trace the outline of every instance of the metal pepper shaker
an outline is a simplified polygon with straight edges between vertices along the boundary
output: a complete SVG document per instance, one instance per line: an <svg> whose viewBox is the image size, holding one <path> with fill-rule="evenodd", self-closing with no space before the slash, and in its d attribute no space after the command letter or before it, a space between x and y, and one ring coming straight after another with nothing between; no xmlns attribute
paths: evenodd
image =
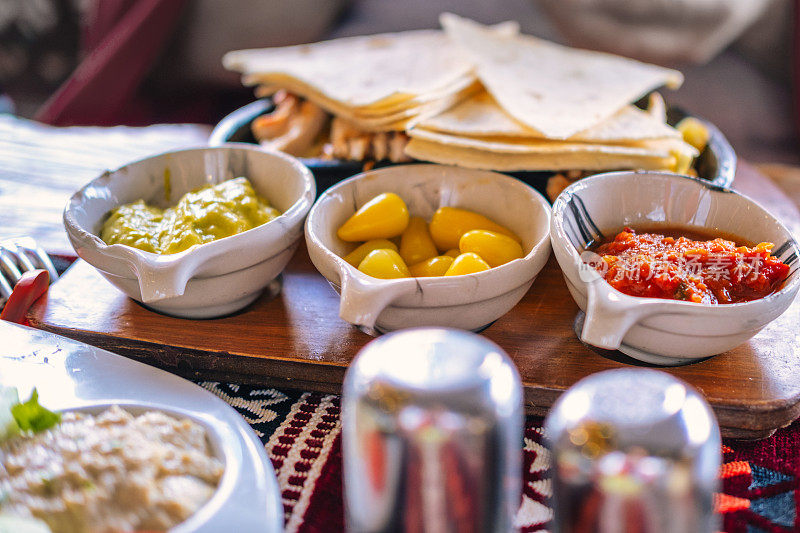
<svg viewBox="0 0 800 533"><path fill-rule="evenodd" d="M342 401L344 480L347 531L357 532L409 531L430 532L505 532L513 529L513 519L520 502L521 488L523 411L521 382L516 368L503 350L487 339L465 331L439 328L423 328L398 331L372 341L358 353L345 376Z"/></svg>
<svg viewBox="0 0 800 533"><path fill-rule="evenodd" d="M553 481L554 531L562 533L583 532L612 533L701 533L719 531L719 524L713 510L713 495L718 489L718 475L721 459L721 444L718 424L709 406L696 391L680 380L664 372L648 369L619 369L597 373L581 380L559 398L545 421L545 436L552 454Z"/></svg>

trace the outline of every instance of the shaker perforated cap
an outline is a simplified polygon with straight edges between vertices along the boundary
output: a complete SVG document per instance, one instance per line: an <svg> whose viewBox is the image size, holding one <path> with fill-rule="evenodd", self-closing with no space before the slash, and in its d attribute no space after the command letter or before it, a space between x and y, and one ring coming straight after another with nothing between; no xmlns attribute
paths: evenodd
<svg viewBox="0 0 800 533"><path fill-rule="evenodd" d="M614 447L621 450L636 445L658 455L683 455L695 453L710 440L719 441L719 430L712 411L704 399L687 384L667 373L650 369L625 368L599 372L579 381L558 399L547 418L545 427L548 438L555 444L572 429L587 421L613 428Z"/></svg>
<svg viewBox="0 0 800 533"><path fill-rule="evenodd" d="M386 335L373 341L360 351L346 377L346 388L356 392L377 384L397 390L403 390L413 394L420 400L426 397L442 398L466 392L473 392L486 386L492 385L485 391L497 405L521 403L521 391L514 387L519 381L517 369L502 349L484 337L466 331L443 328L414 328Z"/></svg>

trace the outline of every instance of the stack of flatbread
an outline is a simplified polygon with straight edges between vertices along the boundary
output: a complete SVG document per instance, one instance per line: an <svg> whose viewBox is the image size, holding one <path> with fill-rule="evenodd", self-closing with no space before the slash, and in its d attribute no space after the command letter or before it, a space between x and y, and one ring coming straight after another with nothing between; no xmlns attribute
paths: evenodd
<svg viewBox="0 0 800 533"><path fill-rule="evenodd" d="M405 131L418 120L432 116L451 107L479 88L472 64L460 49L440 30L420 30L370 36L359 36L311 44L277 48L233 51L225 55L223 61L224 67L243 73L245 85L258 85L257 93L263 96L281 88L313 102L335 116L343 118L365 132ZM504 23L485 30L500 35L518 34L518 24Z"/></svg>
<svg viewBox="0 0 800 533"><path fill-rule="evenodd" d="M405 131L410 138L404 152L415 159L475 168L503 170L548 170L661 169L685 170L698 151L683 141L680 133L666 123L663 114L644 111L630 104L661 86L678 87L683 76L676 71L612 55L570 48L520 34L515 22L489 27L446 13L440 18L444 31L426 30L348 38L300 46L231 52L223 58L226 67L243 73L245 84L258 86L257 92L263 94L282 89L304 98L366 132Z"/></svg>

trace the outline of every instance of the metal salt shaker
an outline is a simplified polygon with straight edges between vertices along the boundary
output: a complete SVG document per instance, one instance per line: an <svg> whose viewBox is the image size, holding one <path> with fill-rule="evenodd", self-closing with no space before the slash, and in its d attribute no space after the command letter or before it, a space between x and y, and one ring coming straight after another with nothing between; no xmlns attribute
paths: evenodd
<svg viewBox="0 0 800 533"><path fill-rule="evenodd" d="M554 531L563 533L582 532L613 533L700 533L720 531L711 500L718 489L718 472L721 460L721 444L718 424L709 406L697 392L683 382L666 373L648 369L618 369L597 373L581 380L559 398L545 421L545 435L552 455L553 477Z"/></svg>
<svg viewBox="0 0 800 533"><path fill-rule="evenodd" d="M433 532L510 531L521 498L522 440L523 423L522 388L518 372L504 351L487 339L465 331L437 328L420 328L391 333L370 342L354 359L344 379L342 402L345 505L347 530L355 532L403 531Z"/></svg>

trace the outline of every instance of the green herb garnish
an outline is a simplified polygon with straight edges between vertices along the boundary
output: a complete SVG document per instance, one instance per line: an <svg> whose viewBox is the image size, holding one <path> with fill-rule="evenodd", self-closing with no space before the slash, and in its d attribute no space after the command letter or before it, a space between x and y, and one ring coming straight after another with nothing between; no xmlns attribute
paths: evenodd
<svg viewBox="0 0 800 533"><path fill-rule="evenodd" d="M30 431L36 433L49 429L57 425L61 420L61 414L52 412L40 405L38 401L38 391L34 388L29 399L23 403L18 403L11 407L11 412L17 424L22 431Z"/></svg>

